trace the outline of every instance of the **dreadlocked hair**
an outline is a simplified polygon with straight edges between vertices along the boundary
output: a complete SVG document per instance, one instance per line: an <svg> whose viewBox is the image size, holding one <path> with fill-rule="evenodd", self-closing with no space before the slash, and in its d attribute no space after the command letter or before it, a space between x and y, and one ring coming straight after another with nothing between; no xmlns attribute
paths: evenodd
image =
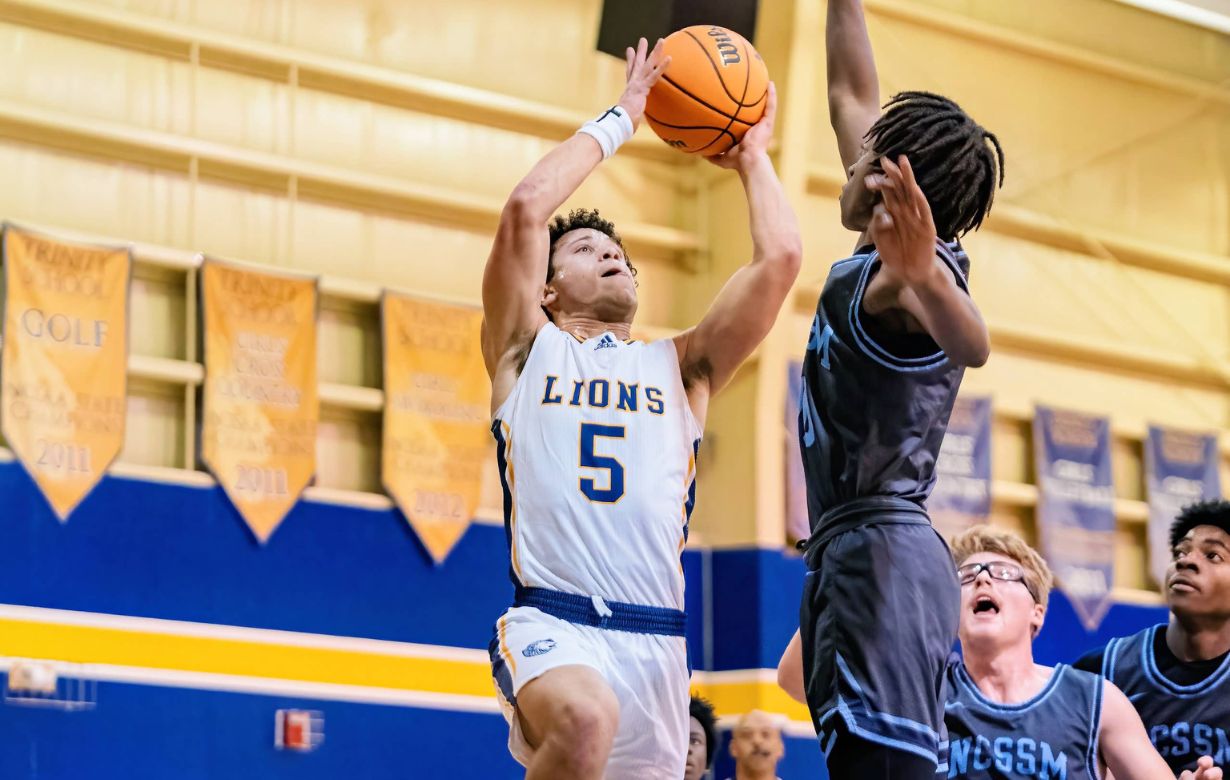
<svg viewBox="0 0 1230 780"><path fill-rule="evenodd" d="M867 133L866 138L876 153L895 161L903 153L908 158L931 209L938 236L946 240L953 240L979 227L990 212L996 191L1003 184L1004 154L996 136L979 125L952 100L929 92L909 91L894 95L884 107L884 112Z"/></svg>
<svg viewBox="0 0 1230 780"><path fill-rule="evenodd" d="M577 229L592 229L608 235L620 248L624 255L625 261L634 279L638 273L630 260L613 223L601 217L597 209L575 209L570 211L567 217L560 215L555 216L548 226L549 234L549 255L546 279L548 283L553 279L555 270L549 256L554 254L556 244L563 235Z"/></svg>
<svg viewBox="0 0 1230 780"><path fill-rule="evenodd" d="M1172 548L1178 545L1190 530L1200 525L1210 525L1218 528L1230 535L1230 502L1222 499L1214 499L1192 503L1184 507L1173 522L1170 530L1169 539Z"/></svg>

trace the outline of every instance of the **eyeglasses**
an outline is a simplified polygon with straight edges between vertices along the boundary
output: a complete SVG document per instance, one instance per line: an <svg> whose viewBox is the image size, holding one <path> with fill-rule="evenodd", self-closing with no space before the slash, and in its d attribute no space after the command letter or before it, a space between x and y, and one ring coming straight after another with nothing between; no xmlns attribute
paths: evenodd
<svg viewBox="0 0 1230 780"><path fill-rule="evenodd" d="M1019 582L1024 585L1036 602L1037 596L1025 578L1024 570L1017 564L999 561L992 561L985 563L971 563L958 567L957 572L961 584L965 585L974 582L982 571L986 571L991 578L1007 582Z"/></svg>

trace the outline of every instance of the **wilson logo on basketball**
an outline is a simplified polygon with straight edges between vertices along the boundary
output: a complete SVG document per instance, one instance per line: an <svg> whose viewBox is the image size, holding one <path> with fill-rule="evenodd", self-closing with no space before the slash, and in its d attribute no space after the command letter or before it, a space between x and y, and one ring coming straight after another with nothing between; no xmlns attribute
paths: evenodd
<svg viewBox="0 0 1230 780"><path fill-rule="evenodd" d="M741 59L738 48L725 29L718 27L711 27L707 34L713 38L718 52L722 60L722 64L724 68L730 65L741 63Z"/></svg>

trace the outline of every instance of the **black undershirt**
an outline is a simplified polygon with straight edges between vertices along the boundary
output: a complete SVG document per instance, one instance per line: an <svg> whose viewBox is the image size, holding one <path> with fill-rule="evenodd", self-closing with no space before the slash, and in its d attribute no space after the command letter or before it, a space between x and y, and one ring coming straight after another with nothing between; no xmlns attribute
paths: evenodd
<svg viewBox="0 0 1230 780"><path fill-rule="evenodd" d="M1170 649L1166 641L1166 627L1155 633L1153 646L1155 660L1158 670L1164 677L1177 685L1184 686L1194 685L1202 682L1219 669L1226 660L1230 652L1224 653L1212 659L1187 662L1180 660ZM1082 656L1073 666L1077 668L1097 674L1101 673L1105 648L1103 647Z"/></svg>

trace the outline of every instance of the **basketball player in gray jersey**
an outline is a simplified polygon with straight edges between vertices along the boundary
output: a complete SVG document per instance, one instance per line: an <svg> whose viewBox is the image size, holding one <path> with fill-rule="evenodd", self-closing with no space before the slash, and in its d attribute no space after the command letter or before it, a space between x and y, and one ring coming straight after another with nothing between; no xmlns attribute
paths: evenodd
<svg viewBox="0 0 1230 780"><path fill-rule="evenodd" d="M1169 624L1150 627L1132 636L1112 640L1105 648L1086 655L1074 665L1103 675L1125 692L1139 713L1156 748L1175 772L1195 767L1198 756L1211 755L1218 765L1230 766L1230 502L1220 500L1197 503L1184 509L1173 523L1170 536L1173 557L1166 574L1165 595L1170 611Z"/></svg>
<svg viewBox="0 0 1230 780"><path fill-rule="evenodd" d="M987 329L967 287L968 261L956 239L982 224L1001 182L1003 157L995 138L948 98L921 92L899 93L881 110L877 76L860 0L829 0L827 13L828 103L840 153L849 178L841 194L842 225L861 234L854 255L833 265L820 298L803 367L800 426L811 534L805 545L808 570L800 616L807 699L833 778L929 780L942 760L944 667L957 631L959 588L946 547L932 527L923 505L935 481L934 465L965 367L983 365L990 351Z"/></svg>
<svg viewBox="0 0 1230 780"><path fill-rule="evenodd" d="M945 716L950 742L947 763L938 765L935 777L968 780L1013 780L1031 778L1058 780L1097 780L1111 770L1117 780L1160 780L1175 776L1150 743L1138 715L1122 692L1099 676L1064 665L1048 667L1035 664L1031 644L1043 625L1052 581L1051 571L1041 556L1016 535L981 525L953 540L952 553L961 585L960 638L963 661L954 656L948 665ZM801 660L794 641L779 667L779 682L796 699L801 695ZM1220 780L1222 774L1206 756L1197 767L1180 775L1181 780Z"/></svg>

